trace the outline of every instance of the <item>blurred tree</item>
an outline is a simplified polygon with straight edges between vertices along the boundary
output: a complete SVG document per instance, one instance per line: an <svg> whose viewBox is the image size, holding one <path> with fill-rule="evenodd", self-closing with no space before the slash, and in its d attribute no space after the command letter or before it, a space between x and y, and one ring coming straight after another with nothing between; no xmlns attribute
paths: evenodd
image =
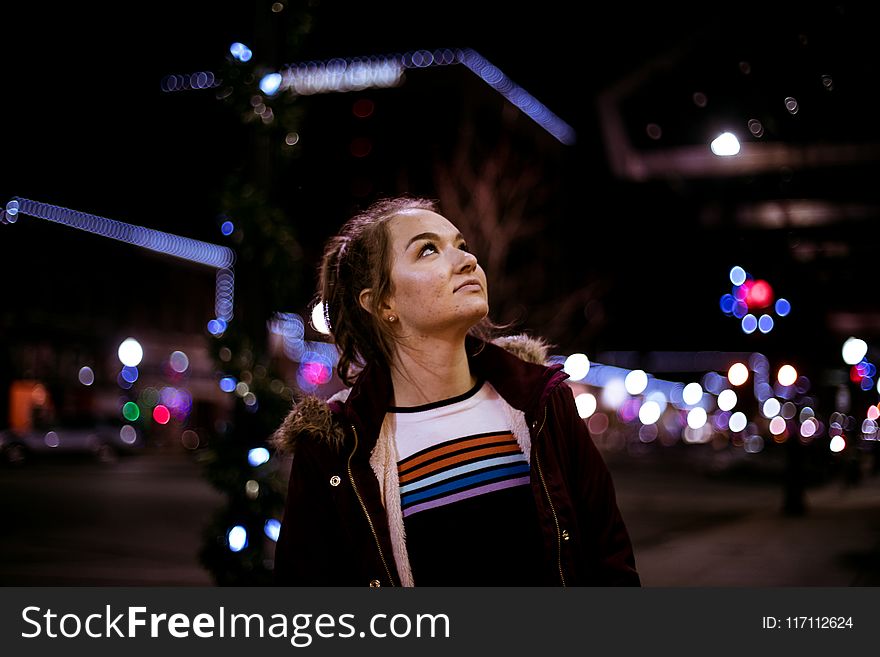
<svg viewBox="0 0 880 657"><path fill-rule="evenodd" d="M217 98L240 117L246 134L242 169L228 176L219 199L221 222L231 221L231 238L236 247L234 316L223 331L216 331L210 342L219 378L226 377L235 403L229 421L219 420L203 460L207 479L229 499L206 528L200 558L218 585L260 585L272 583L274 542L283 507L286 472L283 462L273 456L267 441L290 407L294 392L288 385L284 354L273 353L268 325L277 311L300 305L303 251L287 212L279 206L290 201L284 187L297 163L299 149L292 150L289 135L297 134L305 113L293 94L267 92L260 84L267 74L278 71L279 57L293 57L311 28L311 15L305 3L261 2L256 5L255 43L247 58L229 54L220 72Z"/></svg>
<svg viewBox="0 0 880 657"><path fill-rule="evenodd" d="M435 169L435 184L441 207L458 226L487 273L492 318L499 323L540 327L541 335L552 342L571 344L584 336L585 309L601 295L601 284L583 281L567 263L570 246L564 239L565 223L558 220L563 206L558 144L551 149L541 148L540 141L531 139L532 132L511 125L522 118L513 106L505 103L494 120L501 128L496 139L487 139L485 130L466 118L459 132L459 139L448 160L439 159ZM598 312L592 320L602 322L602 315Z"/></svg>

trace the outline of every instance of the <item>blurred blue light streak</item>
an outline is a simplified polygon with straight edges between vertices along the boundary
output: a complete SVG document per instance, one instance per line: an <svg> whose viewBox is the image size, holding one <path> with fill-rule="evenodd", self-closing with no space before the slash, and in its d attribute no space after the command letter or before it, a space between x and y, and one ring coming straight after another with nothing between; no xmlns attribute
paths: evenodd
<svg viewBox="0 0 880 657"><path fill-rule="evenodd" d="M287 65L278 72L270 72L261 78L260 88L270 96L286 90L299 95L354 91L374 87L394 87L401 83L404 69L423 68L461 64L500 94L564 145L573 145L576 140L575 130L524 89L515 83L502 71L473 49L457 49L419 50L405 53L348 58L335 58L324 61L311 61ZM199 73L166 76L161 83L162 91L169 92L216 87L220 82L212 72L204 71ZM265 82L269 87L263 88Z"/></svg>
<svg viewBox="0 0 880 657"><path fill-rule="evenodd" d="M225 324L233 317L234 275L232 269L235 259L234 251L227 247L217 245L103 217L19 197L15 197L6 204L7 215L13 207L15 215L25 215L49 221L182 259L216 268L215 310L219 319Z"/></svg>

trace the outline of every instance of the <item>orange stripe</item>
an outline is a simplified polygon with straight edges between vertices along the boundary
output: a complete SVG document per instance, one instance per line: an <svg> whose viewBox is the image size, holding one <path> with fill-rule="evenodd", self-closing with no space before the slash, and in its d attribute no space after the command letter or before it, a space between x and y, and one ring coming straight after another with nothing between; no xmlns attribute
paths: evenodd
<svg viewBox="0 0 880 657"><path fill-rule="evenodd" d="M425 461L435 457L441 455L475 446L498 441L512 441L513 437L512 433L508 432L499 434L474 438L451 444L445 446L421 455L411 460L404 460L401 468L401 472L405 472Z"/></svg>
<svg viewBox="0 0 880 657"><path fill-rule="evenodd" d="M452 455L437 462L429 464L400 476L399 482L403 484L436 471L451 467L461 463L469 462L485 456L496 456L520 452L519 446L515 444L511 445L500 445L464 453Z"/></svg>

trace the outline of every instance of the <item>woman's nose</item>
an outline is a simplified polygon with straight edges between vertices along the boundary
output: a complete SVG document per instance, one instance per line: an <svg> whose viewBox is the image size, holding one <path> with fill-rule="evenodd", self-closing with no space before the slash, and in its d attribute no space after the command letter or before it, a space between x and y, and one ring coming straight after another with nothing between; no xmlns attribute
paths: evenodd
<svg viewBox="0 0 880 657"><path fill-rule="evenodd" d="M472 253L458 249L457 251L460 255L457 265L457 271L465 272L473 270L476 268L478 262L476 256Z"/></svg>

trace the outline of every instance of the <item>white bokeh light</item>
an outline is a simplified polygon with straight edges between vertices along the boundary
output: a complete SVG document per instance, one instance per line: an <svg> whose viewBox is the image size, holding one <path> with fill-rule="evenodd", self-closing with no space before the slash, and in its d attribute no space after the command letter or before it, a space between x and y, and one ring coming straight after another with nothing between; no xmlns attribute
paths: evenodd
<svg viewBox="0 0 880 657"><path fill-rule="evenodd" d="M797 381L798 373L794 367L786 364L780 368L777 375L777 379L780 384L784 386L791 386Z"/></svg>
<svg viewBox="0 0 880 657"><path fill-rule="evenodd" d="M320 301L312 307L311 314L311 322L316 331L327 336L331 333L325 317L325 304Z"/></svg>
<svg viewBox="0 0 880 657"><path fill-rule="evenodd" d="M637 395L642 393L646 389L648 382L647 374L643 370L637 369L628 373L624 381L627 392L632 395Z"/></svg>
<svg viewBox="0 0 880 657"><path fill-rule="evenodd" d="M842 451L846 446L845 439L839 435L832 438L829 445L829 449L833 452L838 453Z"/></svg>
<svg viewBox="0 0 880 657"><path fill-rule="evenodd" d="M128 338L120 344L118 351L118 356L123 365L131 367L135 367L140 364L143 357L143 350L139 342L133 338Z"/></svg>
<svg viewBox="0 0 880 657"><path fill-rule="evenodd" d="M701 401L703 394L703 390L699 383L692 382L692 383L687 384L682 392L682 399L686 405L696 405Z"/></svg>
<svg viewBox="0 0 880 657"><path fill-rule="evenodd" d="M718 156L733 156L739 153L741 147L738 138L732 133L728 132L724 132L714 139L710 145L711 151Z"/></svg>
<svg viewBox="0 0 880 657"><path fill-rule="evenodd" d="M575 397L576 408L580 417L584 419L588 418L595 412L597 405L597 401L594 395L590 393L581 393Z"/></svg>
<svg viewBox="0 0 880 657"><path fill-rule="evenodd" d="M590 368L590 362L588 357L582 353L575 353L566 358L564 366L564 370L570 377L572 381L579 381L586 377Z"/></svg>
<svg viewBox="0 0 880 657"><path fill-rule="evenodd" d="M730 417L728 425L731 431L737 432L741 431L745 429L747 425L747 419L744 413L740 412L736 412Z"/></svg>
<svg viewBox="0 0 880 657"><path fill-rule="evenodd" d="M857 364L866 356L868 347L867 343L863 340L854 337L850 337L845 342L842 348L842 356L845 363L849 365L853 365Z"/></svg>
<svg viewBox="0 0 880 657"><path fill-rule="evenodd" d="M658 403L654 401L646 401L639 409L639 418L642 424L648 425L656 423L660 417L662 409Z"/></svg>
<svg viewBox="0 0 880 657"><path fill-rule="evenodd" d="M616 409L621 406L628 396L625 387L623 379L619 378L615 378L607 382L601 393L601 401L607 408Z"/></svg>
<svg viewBox="0 0 880 657"><path fill-rule="evenodd" d="M732 389L726 389L718 394L717 404L720 410L724 411L728 411L734 408L737 402L737 395Z"/></svg>
<svg viewBox="0 0 880 657"><path fill-rule="evenodd" d="M732 385L739 386L745 383L748 379L749 375L749 371L747 367L744 363L739 362L732 364L728 371L728 379Z"/></svg>
<svg viewBox="0 0 880 657"><path fill-rule="evenodd" d="M688 426L694 429L700 429L707 423L707 413L702 407L697 407L692 409L688 412L687 419Z"/></svg>
<svg viewBox="0 0 880 657"><path fill-rule="evenodd" d="M765 401L762 407L762 412L765 418L772 418L780 414L781 406L780 402L776 399L771 397Z"/></svg>

